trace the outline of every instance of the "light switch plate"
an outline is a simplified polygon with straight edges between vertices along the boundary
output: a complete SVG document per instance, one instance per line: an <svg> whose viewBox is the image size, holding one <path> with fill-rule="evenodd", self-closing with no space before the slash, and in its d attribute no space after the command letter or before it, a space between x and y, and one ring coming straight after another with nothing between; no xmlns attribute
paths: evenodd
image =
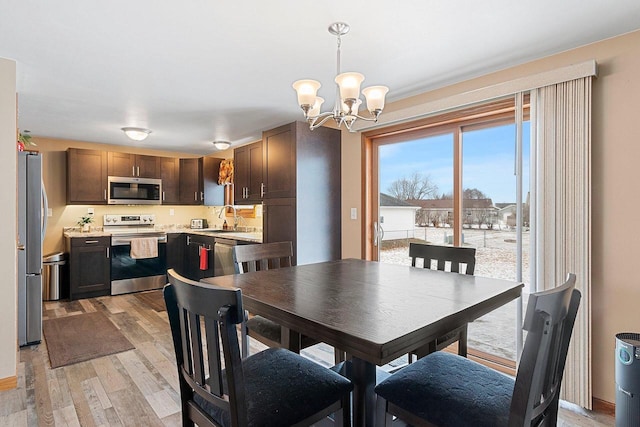
<svg viewBox="0 0 640 427"><path fill-rule="evenodd" d="M175 215L175 211L172 207L170 210L169 208L169 214L170 216L174 216Z"/></svg>
<svg viewBox="0 0 640 427"><path fill-rule="evenodd" d="M350 212L350 217L352 220L356 220L357 218L357 208L353 207Z"/></svg>

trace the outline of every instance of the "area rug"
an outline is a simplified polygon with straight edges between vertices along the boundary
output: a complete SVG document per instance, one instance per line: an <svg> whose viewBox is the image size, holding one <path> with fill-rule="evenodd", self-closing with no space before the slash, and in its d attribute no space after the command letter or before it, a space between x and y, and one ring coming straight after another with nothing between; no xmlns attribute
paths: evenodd
<svg viewBox="0 0 640 427"><path fill-rule="evenodd" d="M131 343L105 315L100 312L94 312L65 317L43 320L43 332L45 336L52 369L136 348Z"/></svg>
<svg viewBox="0 0 640 427"><path fill-rule="evenodd" d="M139 292L134 294L139 300L152 308L156 312L166 311L166 307L163 295L161 290L152 290L154 291L143 292Z"/></svg>

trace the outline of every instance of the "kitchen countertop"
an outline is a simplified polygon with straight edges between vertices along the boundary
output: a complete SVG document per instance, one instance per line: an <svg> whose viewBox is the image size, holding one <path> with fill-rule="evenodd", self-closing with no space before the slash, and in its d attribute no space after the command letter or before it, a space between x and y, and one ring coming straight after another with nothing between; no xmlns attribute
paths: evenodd
<svg viewBox="0 0 640 427"><path fill-rule="evenodd" d="M257 243L262 243L262 231L256 231L247 232L241 231L233 231L217 229L188 229L184 228L182 229L162 230L158 229L157 231L165 231L167 234L172 233L184 233L215 237L220 237L235 240ZM107 237L111 236L111 233L107 231L93 231L89 232L71 231L64 231L64 237L73 238L102 237Z"/></svg>

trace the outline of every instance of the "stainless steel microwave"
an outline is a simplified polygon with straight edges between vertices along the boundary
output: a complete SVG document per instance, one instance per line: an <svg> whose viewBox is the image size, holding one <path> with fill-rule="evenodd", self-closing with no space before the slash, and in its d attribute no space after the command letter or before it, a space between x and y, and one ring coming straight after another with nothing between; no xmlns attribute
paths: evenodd
<svg viewBox="0 0 640 427"><path fill-rule="evenodd" d="M159 179L145 178L120 177L108 176L108 204L113 205L160 205L162 201L161 199L162 191L162 181Z"/></svg>

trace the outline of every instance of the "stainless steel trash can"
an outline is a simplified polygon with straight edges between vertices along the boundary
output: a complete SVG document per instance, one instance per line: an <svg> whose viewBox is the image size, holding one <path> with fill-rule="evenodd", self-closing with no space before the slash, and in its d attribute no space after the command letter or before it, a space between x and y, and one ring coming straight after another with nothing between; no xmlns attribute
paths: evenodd
<svg viewBox="0 0 640 427"><path fill-rule="evenodd" d="M42 296L44 301L55 300L60 300L61 284L60 266L67 264L65 252L57 252L43 256L43 271L42 275L43 283L43 294Z"/></svg>
<svg viewBox="0 0 640 427"><path fill-rule="evenodd" d="M636 333L620 333L616 335L616 359L615 370L616 392L616 406L615 410L616 418L616 427L640 427L640 334Z"/></svg>

